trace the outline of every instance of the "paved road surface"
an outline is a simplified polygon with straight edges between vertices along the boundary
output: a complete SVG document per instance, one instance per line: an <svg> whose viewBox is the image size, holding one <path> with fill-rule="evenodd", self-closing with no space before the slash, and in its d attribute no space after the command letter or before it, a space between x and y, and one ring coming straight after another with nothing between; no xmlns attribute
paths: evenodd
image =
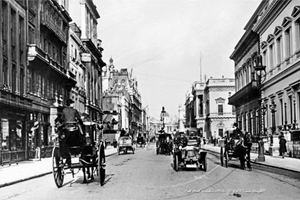
<svg viewBox="0 0 300 200"><path fill-rule="evenodd" d="M52 175L49 175L6 187L0 189L0 199L20 200L33 199L109 199L123 200L170 199L235 199L239 197L243 199L299 199L300 187L300 177L295 173L282 171L254 165L252 171L243 170L239 169L238 161L231 161L228 168L222 167L220 165L218 156L210 153L208 155L208 172L197 170L182 170L175 172L172 167L172 156L156 155L155 150L155 145L144 148L137 148L135 154L117 155L113 155L107 159L107 173L106 182L103 187L100 187L97 179L86 184L82 184L82 172L79 172L73 180L72 175L66 175L64 185L61 189L56 188Z"/></svg>

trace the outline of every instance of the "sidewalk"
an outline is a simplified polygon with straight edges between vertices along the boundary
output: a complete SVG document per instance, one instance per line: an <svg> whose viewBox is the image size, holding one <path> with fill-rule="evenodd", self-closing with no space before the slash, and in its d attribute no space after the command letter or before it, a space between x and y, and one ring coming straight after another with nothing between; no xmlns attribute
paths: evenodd
<svg viewBox="0 0 300 200"><path fill-rule="evenodd" d="M285 158L283 160L281 156L273 156L265 155L265 161L263 162L258 162L257 160L258 154L256 153L251 153L251 162L262 165L278 168L292 171L296 172L300 172L300 159L287 157L283 157ZM220 148L219 146L215 146L211 144L207 144L202 146L202 149L220 154Z"/></svg>
<svg viewBox="0 0 300 200"><path fill-rule="evenodd" d="M18 165L16 164L11 164L9 167L8 165L0 166L0 188L6 186L14 184L19 182L28 180L34 178L46 175L47 174L51 174L52 172L52 159L51 157L49 158L42 158L41 161L35 159L33 160L24 161L20 161ZM107 147L107 149L105 149L105 153L106 157L107 157L116 153L117 153L117 149L112 147Z"/></svg>

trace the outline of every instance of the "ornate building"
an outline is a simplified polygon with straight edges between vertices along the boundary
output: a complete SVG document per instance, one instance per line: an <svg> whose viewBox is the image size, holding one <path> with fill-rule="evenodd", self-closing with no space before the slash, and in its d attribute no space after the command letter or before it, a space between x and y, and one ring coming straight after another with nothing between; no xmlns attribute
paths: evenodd
<svg viewBox="0 0 300 200"><path fill-rule="evenodd" d="M101 122L102 108L102 68L106 65L102 59L102 53L103 49L101 45L102 40L98 39L97 32L97 27L98 23L97 21L100 17L96 7L92 0L73 0L69 2L70 11L73 21L77 24L81 31L80 36L81 41L86 52L82 52L81 57L81 61L85 67L85 71L84 78L86 97L85 106L86 119L84 120L95 122Z"/></svg>
<svg viewBox="0 0 300 200"><path fill-rule="evenodd" d="M119 123L112 128L110 127L104 131L108 140L116 139L122 129L134 137L143 132L142 120L141 97L137 90L137 81L132 78L132 71L130 74L126 69L122 69L119 71L114 68L113 60L111 57L110 62L105 71L103 71L103 81L104 95L103 99L104 121L106 123L110 123L113 117ZM116 134L114 135L108 135L110 134Z"/></svg>
<svg viewBox="0 0 300 200"><path fill-rule="evenodd" d="M228 104L228 98L235 93L235 83L233 78L214 78L210 77L206 82L205 90L204 91L205 113L206 116L205 121L204 137L209 138L213 137L217 138L219 137L223 137L226 130L228 130L232 128L235 121L235 107Z"/></svg>
<svg viewBox="0 0 300 200"><path fill-rule="evenodd" d="M259 35L252 30L253 26L257 19L258 11L256 11L249 21L245 27L245 32L241 39L235 47L234 51L230 57L234 61L235 77L235 89L236 93L229 98L229 104L235 106L236 110L236 121L238 126L241 130L246 131L254 135L258 135L260 130L259 127L259 111L260 107L259 102L260 95L259 90L259 84L257 75L254 68L254 63L259 53Z"/></svg>
<svg viewBox="0 0 300 200"><path fill-rule="evenodd" d="M16 159L21 160L28 159L35 148L40 147L51 147L52 141L51 135L54 130L54 120L64 105L66 100L71 97L76 101L76 108L82 111L88 112L90 119L95 121L100 120L101 112L102 92L101 67L105 65L102 58L101 40L97 40L97 24L96 20L100 17L92 1L72 1L72 5L78 4L79 8L83 11L81 16L84 22L80 24L84 29L80 31L75 26L71 35L73 41L69 44L69 24L72 20L69 13L69 0L14 0L10 1L2 0L0 9L1 17L0 51L0 116L1 120L0 127L1 163L12 161ZM69 52L69 45L74 47ZM75 13L76 18L79 13Z"/></svg>

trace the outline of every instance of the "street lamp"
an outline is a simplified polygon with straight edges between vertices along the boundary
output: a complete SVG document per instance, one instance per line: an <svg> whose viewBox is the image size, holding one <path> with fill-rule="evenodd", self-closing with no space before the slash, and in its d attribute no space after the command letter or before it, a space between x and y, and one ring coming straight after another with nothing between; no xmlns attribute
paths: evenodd
<svg viewBox="0 0 300 200"><path fill-rule="evenodd" d="M166 112L164 107L162 107L161 116L162 126L162 130L163 130L165 125L164 124L164 120Z"/></svg>
<svg viewBox="0 0 300 200"><path fill-rule="evenodd" d="M262 126L263 130L262 135L265 135L265 117L267 108L265 104L263 103L261 107L261 109L263 117L262 123L264 124Z"/></svg>
<svg viewBox="0 0 300 200"><path fill-rule="evenodd" d="M272 114L272 133L271 144L272 147L273 143L273 136L275 132L276 128L275 123L275 112L277 111L276 109L276 105L273 99L271 105L269 105L270 110Z"/></svg>
<svg viewBox="0 0 300 200"><path fill-rule="evenodd" d="M294 98L294 102L293 100L294 110L294 118L293 129L295 130L297 128L296 117L296 104L295 95Z"/></svg>
<svg viewBox="0 0 300 200"><path fill-rule="evenodd" d="M261 87L263 72L265 73L265 68L267 67L263 65L262 60L262 56L260 55L258 55L254 61L254 70L256 71L258 78L258 85L259 95L258 99L259 107L259 135L258 139L259 139L258 143L259 147L259 151L257 160L261 162L263 162L265 161L264 150L264 144L261 136L264 131L264 129L265 128L261 126L262 119L261 121L262 113L264 114L265 112L264 106L261 105L262 101L261 92ZM262 128L263 130L261 130Z"/></svg>

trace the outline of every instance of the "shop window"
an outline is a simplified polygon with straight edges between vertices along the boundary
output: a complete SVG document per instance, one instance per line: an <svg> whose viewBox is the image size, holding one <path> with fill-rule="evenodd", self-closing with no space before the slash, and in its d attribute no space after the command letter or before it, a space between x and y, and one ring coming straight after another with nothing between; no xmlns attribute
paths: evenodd
<svg viewBox="0 0 300 200"><path fill-rule="evenodd" d="M5 150L9 150L9 123L8 119L1 119L1 123L2 135L2 139L1 137L2 141L1 141L2 143L2 150L7 151Z"/></svg>

